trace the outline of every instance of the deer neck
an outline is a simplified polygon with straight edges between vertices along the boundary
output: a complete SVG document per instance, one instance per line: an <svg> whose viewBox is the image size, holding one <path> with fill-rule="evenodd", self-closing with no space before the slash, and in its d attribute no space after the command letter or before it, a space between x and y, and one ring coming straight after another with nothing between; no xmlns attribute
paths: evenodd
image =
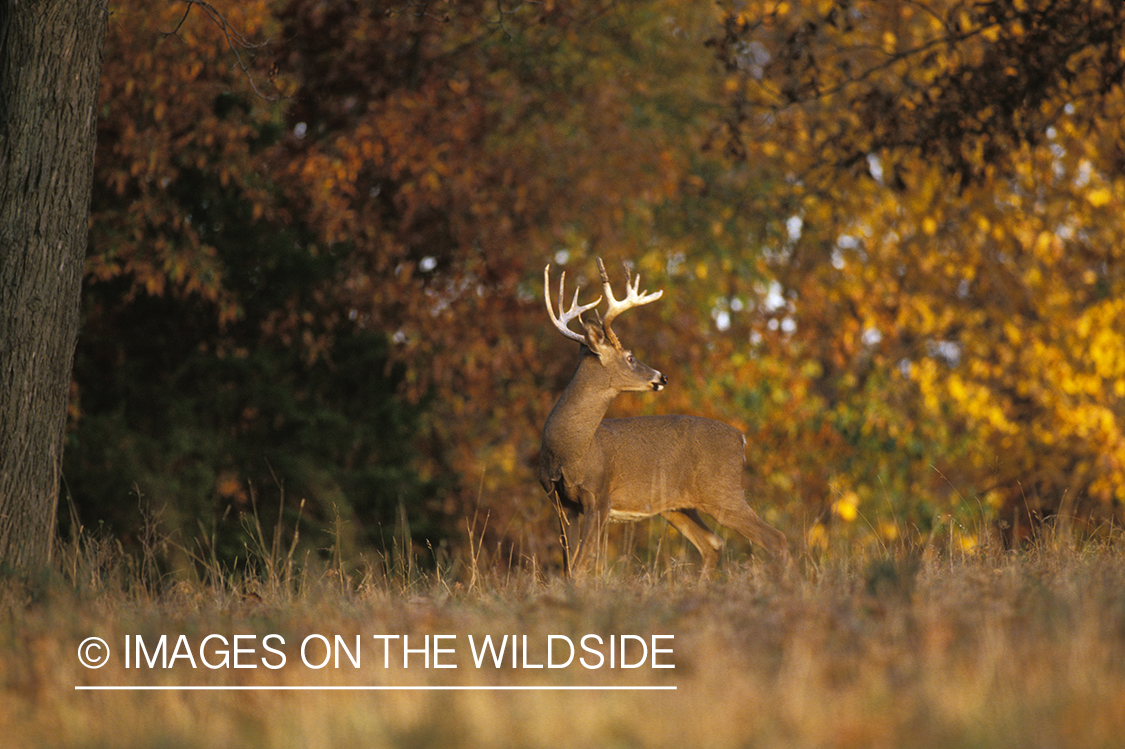
<svg viewBox="0 0 1125 749"><path fill-rule="evenodd" d="M544 427L544 442L554 454L564 460L581 458L588 449L598 427L617 393L608 383L604 369L597 356L583 346L581 359L573 377L549 415Z"/></svg>

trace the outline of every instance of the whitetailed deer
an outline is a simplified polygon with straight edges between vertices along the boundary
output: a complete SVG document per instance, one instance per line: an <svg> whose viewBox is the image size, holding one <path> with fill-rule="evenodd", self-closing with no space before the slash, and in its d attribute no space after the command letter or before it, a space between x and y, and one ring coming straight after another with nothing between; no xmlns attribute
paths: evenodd
<svg viewBox="0 0 1125 749"><path fill-rule="evenodd" d="M540 481L559 511L568 569L571 573L587 570L592 545L600 562L606 521L636 521L660 514L702 553L704 576L716 563L724 543L702 520L700 510L766 549L780 563L790 562L786 536L762 520L746 503L742 487L745 439L739 430L717 421L691 416L652 416L603 420L611 401L622 391L661 391L667 382L666 376L638 361L611 330L611 324L623 311L658 300L663 292L641 293L639 275L631 284L626 267L626 297L622 300L615 299L601 259L597 260L608 308L603 319L587 323L580 316L598 305L602 299L579 306L577 289L569 310L563 311L565 272L560 279L557 317L553 309L549 291L550 265L544 269L544 293L548 312L556 328L566 337L581 344L578 368L544 423L539 471ZM585 332L571 331L568 324L577 317ZM584 516L576 544L572 543L580 515Z"/></svg>

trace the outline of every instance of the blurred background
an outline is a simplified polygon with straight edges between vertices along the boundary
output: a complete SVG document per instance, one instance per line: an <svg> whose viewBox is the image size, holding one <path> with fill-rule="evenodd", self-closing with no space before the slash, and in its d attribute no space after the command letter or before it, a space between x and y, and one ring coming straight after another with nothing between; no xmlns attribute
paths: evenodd
<svg viewBox="0 0 1125 749"><path fill-rule="evenodd" d="M90 248L64 465L63 534L95 529L134 549L159 532L172 568L198 554L232 563L244 554L255 523L298 531L301 548L351 561L407 545L433 565L472 552L500 565L558 565L557 523L536 477L541 426L577 363L578 347L553 331L542 304L542 270L549 262L596 295L596 256L623 282L622 261L665 297L620 321L622 341L671 380L662 394L620 396L610 415L685 412L725 420L747 434L747 495L761 514L803 548L900 544L1019 545L1048 523L1093 536L1125 521L1125 5L1115 0L814 0L786 2L243 2L218 7L114 1L102 74ZM659 520L614 537L640 555L679 545Z"/></svg>

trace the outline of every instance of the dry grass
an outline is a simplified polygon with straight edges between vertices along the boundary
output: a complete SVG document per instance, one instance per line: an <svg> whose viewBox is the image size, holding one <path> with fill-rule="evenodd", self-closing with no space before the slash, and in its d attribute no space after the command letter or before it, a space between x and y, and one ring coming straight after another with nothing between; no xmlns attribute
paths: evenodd
<svg viewBox="0 0 1125 749"><path fill-rule="evenodd" d="M501 578L479 569L462 584L438 575L345 580L331 570L235 580L215 573L207 581L153 585L142 569L125 568L109 549L91 543L64 556L67 573L35 589L8 581L0 595L0 736L11 747L472 747L643 746L666 747L1052 747L1117 747L1125 730L1125 543L1082 547L1047 543L1023 553L917 558L907 553L809 563L803 573L778 581L763 567L728 563L721 580L696 585L688 568L574 585L524 574ZM527 635L541 661L547 635L671 634L675 669L473 668L467 635ZM183 633L194 646L209 634L284 636L288 663L282 669L192 669L182 658L173 669L124 669L121 650L126 636L178 638ZM677 691L77 691L75 685L316 686L675 685ZM455 635L457 669L383 667L374 634ZM313 633L363 638L363 665L311 670L300 664L297 643ZM105 668L88 670L77 662L78 643L94 634L116 651Z"/></svg>

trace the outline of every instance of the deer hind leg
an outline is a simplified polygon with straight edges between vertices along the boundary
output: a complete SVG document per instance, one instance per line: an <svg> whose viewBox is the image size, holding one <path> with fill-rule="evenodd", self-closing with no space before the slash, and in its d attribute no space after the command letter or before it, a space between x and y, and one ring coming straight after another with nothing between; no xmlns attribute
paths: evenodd
<svg viewBox="0 0 1125 749"><path fill-rule="evenodd" d="M720 524L735 530L752 542L765 548L775 561L782 564L788 564L791 560L788 541L784 533L768 524L751 508L745 502L744 498L740 497L735 501L731 501L717 513L712 513Z"/></svg>
<svg viewBox="0 0 1125 749"><path fill-rule="evenodd" d="M723 542L721 538L712 532L695 509L691 508L661 513L664 518L697 548L702 558L702 568L701 577L706 577L718 562L720 552L723 547Z"/></svg>

